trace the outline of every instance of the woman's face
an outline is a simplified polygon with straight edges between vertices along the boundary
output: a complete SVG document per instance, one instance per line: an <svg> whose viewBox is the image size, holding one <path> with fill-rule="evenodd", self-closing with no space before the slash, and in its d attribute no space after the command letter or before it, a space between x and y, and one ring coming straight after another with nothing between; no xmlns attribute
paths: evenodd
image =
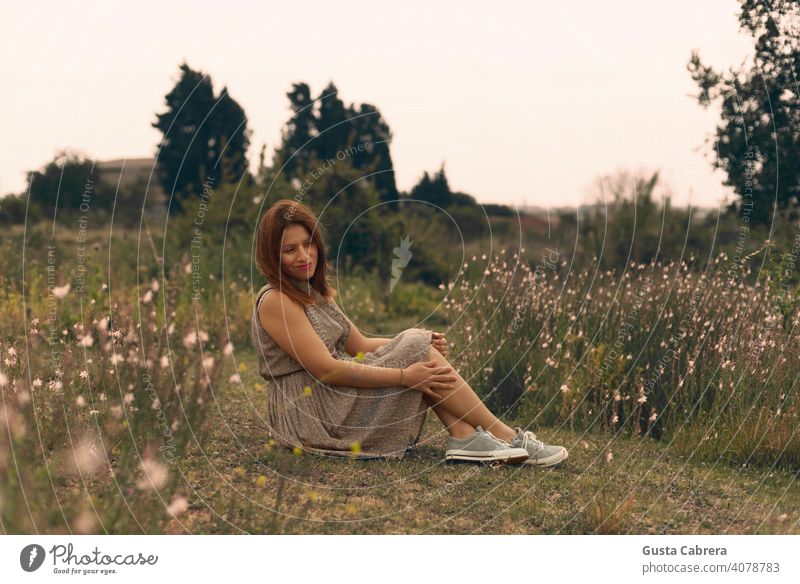
<svg viewBox="0 0 800 584"><path fill-rule="evenodd" d="M281 248L281 264L285 272L298 279L308 279L314 274L317 267L317 258L318 252L317 245L312 240L310 232L304 225L293 224L284 229Z"/></svg>

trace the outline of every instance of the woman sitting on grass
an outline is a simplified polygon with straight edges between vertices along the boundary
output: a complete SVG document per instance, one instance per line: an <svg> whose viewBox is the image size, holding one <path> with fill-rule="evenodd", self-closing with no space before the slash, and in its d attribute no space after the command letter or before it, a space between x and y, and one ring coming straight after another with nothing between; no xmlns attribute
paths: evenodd
<svg viewBox="0 0 800 584"><path fill-rule="evenodd" d="M447 343L442 334L418 328L404 330L391 339L367 339L339 309L333 299L336 292L327 281L327 254L322 227L310 209L298 202L284 199L271 206L258 226L256 258L258 268L268 282L256 295L251 333L259 354L259 372L268 382L268 428L272 436L284 445L322 454L364 457L402 458L407 449L419 441L428 407L432 408L449 433L446 460L521 462L543 466L558 464L568 456L565 448L543 444L532 432L510 428L491 413L467 383L446 361Z"/></svg>

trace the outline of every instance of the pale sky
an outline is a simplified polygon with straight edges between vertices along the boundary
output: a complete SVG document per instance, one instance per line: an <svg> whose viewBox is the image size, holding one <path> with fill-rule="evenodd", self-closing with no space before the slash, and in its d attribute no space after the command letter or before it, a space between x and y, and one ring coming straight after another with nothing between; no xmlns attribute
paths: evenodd
<svg viewBox="0 0 800 584"><path fill-rule="evenodd" d="M399 189L410 190L424 170L435 171L444 160L452 188L474 194L479 201L559 207L585 202L594 178L617 169L660 169L673 188L675 203L712 206L727 192L703 155L705 137L714 131L716 114L702 109L690 95L696 91L685 66L694 47L715 67L738 65L751 53L751 41L738 31L736 0L653 2L626 0L602 2L465 2L341 3L314 1L267 3L229 0L225 2L5 2L0 9L0 107L3 129L0 145L0 194L23 191L25 171L43 166L59 148L77 149L96 159L152 157L161 134L150 125L177 77L181 60L211 76L216 92L225 85L245 110L253 133L250 158L254 168L262 141L272 150L289 115L287 93L292 82L307 81L315 98L332 79L345 103L372 103L380 109L394 133L392 151Z"/></svg>

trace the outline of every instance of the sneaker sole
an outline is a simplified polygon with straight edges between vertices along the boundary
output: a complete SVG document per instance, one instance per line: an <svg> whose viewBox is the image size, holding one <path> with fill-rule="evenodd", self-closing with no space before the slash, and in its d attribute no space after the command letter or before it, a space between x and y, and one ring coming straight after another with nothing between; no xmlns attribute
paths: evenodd
<svg viewBox="0 0 800 584"><path fill-rule="evenodd" d="M530 458L526 450L519 448L513 448L506 450L479 451L469 450L462 450L454 449L446 451L445 460L451 460L474 461L478 462L485 461L503 461L513 463L522 462Z"/></svg>
<svg viewBox="0 0 800 584"><path fill-rule="evenodd" d="M562 447L562 450L558 453L551 456L547 458L535 460L529 457L523 464L534 466L547 467L555 465L559 463L568 458L568 451Z"/></svg>

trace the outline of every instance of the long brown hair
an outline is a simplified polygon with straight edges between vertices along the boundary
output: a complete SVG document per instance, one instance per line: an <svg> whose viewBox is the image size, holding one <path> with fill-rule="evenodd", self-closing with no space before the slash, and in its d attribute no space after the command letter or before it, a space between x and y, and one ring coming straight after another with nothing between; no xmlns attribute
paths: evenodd
<svg viewBox="0 0 800 584"><path fill-rule="evenodd" d="M282 239L284 231L290 225L297 224L305 226L311 235L312 240L317 246L317 266L314 274L309 280L311 287L317 291L328 301L336 296L337 292L329 283L327 277L327 252L323 227L309 207L299 202L289 199L281 199L272 205L259 222L256 246L256 266L272 287L279 290L304 307L315 302L315 298L299 289L288 280L289 275L281 270L280 256Z"/></svg>

